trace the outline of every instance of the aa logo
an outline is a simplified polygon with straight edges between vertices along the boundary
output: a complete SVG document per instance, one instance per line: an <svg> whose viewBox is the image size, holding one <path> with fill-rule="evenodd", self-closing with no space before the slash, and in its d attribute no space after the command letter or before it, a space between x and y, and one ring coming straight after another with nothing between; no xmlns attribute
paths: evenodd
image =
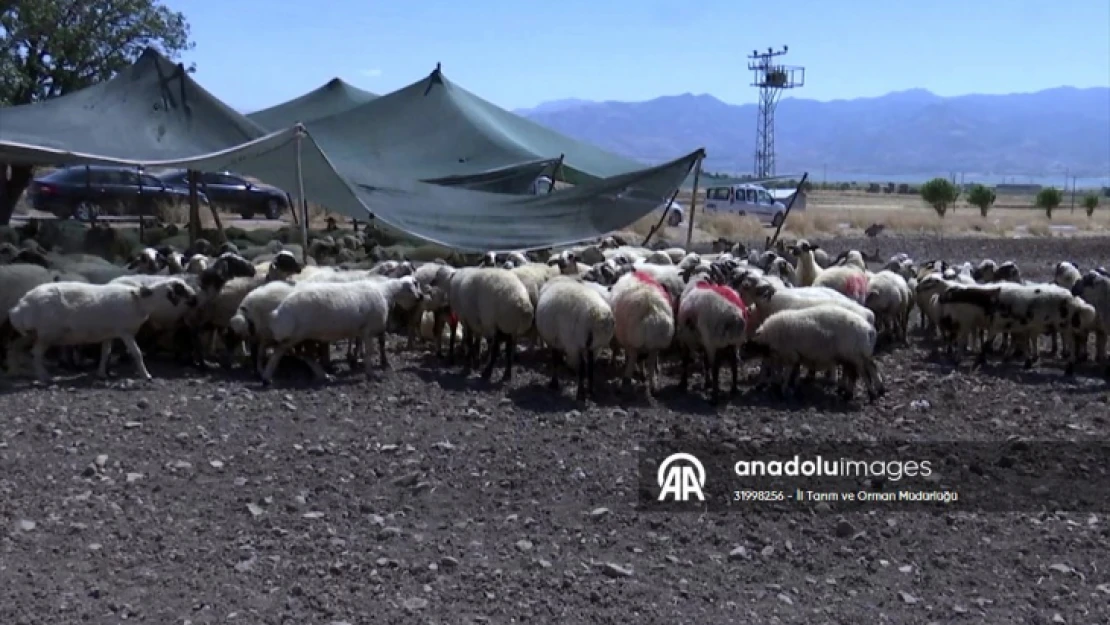
<svg viewBox="0 0 1110 625"><path fill-rule="evenodd" d="M665 501L669 494L675 501L684 502L688 501L691 496L695 496L700 502L705 500L702 490L704 486L706 477L703 465L696 457L687 453L677 453L669 456L659 465L657 481L661 490L657 501Z"/></svg>

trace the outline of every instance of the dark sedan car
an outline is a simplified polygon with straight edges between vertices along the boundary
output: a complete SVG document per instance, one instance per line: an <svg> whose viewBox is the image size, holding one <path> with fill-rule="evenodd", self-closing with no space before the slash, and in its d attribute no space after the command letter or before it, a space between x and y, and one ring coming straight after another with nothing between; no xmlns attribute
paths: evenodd
<svg viewBox="0 0 1110 625"><path fill-rule="evenodd" d="M278 219L288 207L287 195L285 191L275 187L251 182L240 176L226 172L205 172L200 175L198 190L204 193L213 204L220 205L240 214L245 219L250 219L259 212L269 219ZM158 178L167 185L183 189L188 189L187 171L178 170L160 174Z"/></svg>
<svg viewBox="0 0 1110 625"><path fill-rule="evenodd" d="M52 213L60 219L73 218L82 221L92 221L103 215L120 215L131 214L154 215L157 204L183 203L188 201L188 191L166 184L157 178L148 174L142 174L132 168L105 166L75 166L57 170L33 180L27 191L30 204L36 210ZM207 199L201 195L201 203L207 203Z"/></svg>

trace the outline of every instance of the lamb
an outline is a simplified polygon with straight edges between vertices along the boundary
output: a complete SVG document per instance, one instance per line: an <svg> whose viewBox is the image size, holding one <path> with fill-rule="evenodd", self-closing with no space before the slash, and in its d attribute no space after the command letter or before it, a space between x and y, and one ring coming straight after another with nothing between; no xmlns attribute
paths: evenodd
<svg viewBox="0 0 1110 625"><path fill-rule="evenodd" d="M540 336L551 350L551 381L549 387L553 390L559 390L558 371L562 354L566 355L567 362L578 374L577 400L584 401L588 393L596 397L594 371L597 352L611 342L615 333L614 313L607 299L585 283L570 277L559 276L548 281L541 289L535 313L535 323Z"/></svg>
<svg viewBox="0 0 1110 625"><path fill-rule="evenodd" d="M468 369L479 355L478 339L485 338L490 345L490 361L481 376L490 380L501 342L506 344L506 367L503 382L511 381L513 360L517 338L528 332L533 326L535 310L527 288L515 272L494 268L468 268L456 269L445 265L440 267L431 286L447 292L447 300L459 321L465 328L470 347L467 351L466 365ZM449 348L453 357L455 335L453 331Z"/></svg>
<svg viewBox="0 0 1110 625"><path fill-rule="evenodd" d="M996 281L995 277L998 267L997 263L990 259L983 259L972 272L972 278L978 283L982 284Z"/></svg>
<svg viewBox="0 0 1110 625"><path fill-rule="evenodd" d="M681 335L695 337L697 346L704 350L706 361L707 386L711 386L711 403L719 403L719 381L721 360L728 359L732 375L731 392L735 393L738 386L738 367L737 350L746 340L749 314L748 308L738 293L728 286L712 283L704 274L691 282L682 298L677 317L677 326ZM681 384L683 389L687 389L689 357L689 351L684 351ZM687 338L687 347L691 347Z"/></svg>
<svg viewBox="0 0 1110 625"><path fill-rule="evenodd" d="M935 278L927 278L920 284L925 284L927 289L936 289L936 303L937 327L941 332L950 353L958 361L964 350L971 347L974 339L984 330L988 330L995 313L1001 288L996 286L972 285L943 281L938 286ZM981 358L985 356L987 346L990 342L989 337L983 344Z"/></svg>
<svg viewBox="0 0 1110 625"><path fill-rule="evenodd" d="M1095 361L1102 364L1105 360L1107 331L1110 331L1110 278L1097 270L1090 270L1071 289L1072 294L1083 299L1096 310L1097 317L1092 329L1095 333ZM1105 370L1105 376L1110 377L1110 365Z"/></svg>
<svg viewBox="0 0 1110 625"><path fill-rule="evenodd" d="M229 322L229 328L241 339L250 341L253 361L258 375L262 376L264 369L264 357L268 348L275 342L270 327L270 315L295 288L295 284L285 280L273 280L251 291L244 297L236 313Z"/></svg>
<svg viewBox="0 0 1110 625"><path fill-rule="evenodd" d="M912 293L905 279L899 274L889 270L883 270L873 275L870 279L865 304L875 315L878 329L882 332L889 332L893 338L903 343L907 341L909 316L913 300Z"/></svg>
<svg viewBox="0 0 1110 625"><path fill-rule="evenodd" d="M1069 290L1084 277L1083 275L1074 263L1067 261L1062 261L1056 265L1054 272L1054 283L1061 287Z"/></svg>
<svg viewBox="0 0 1110 625"><path fill-rule="evenodd" d="M135 341L135 335L152 312L168 301L175 306L195 295L181 280L170 279L149 287L118 284L98 285L67 282L44 284L36 287L22 297L9 313L11 325L21 336L18 344L31 343L35 375L44 383L49 380L43 361L47 349L54 345L101 344L101 353L98 374L105 378L113 340L118 339L122 341L135 364L137 374L148 380L152 377L146 368L141 351Z"/></svg>
<svg viewBox="0 0 1110 625"><path fill-rule="evenodd" d="M615 338L626 354L626 365L624 375L624 385L628 388L639 357L642 353L647 359L645 374L648 392L653 395L656 390L656 376L658 353L670 345L675 335L674 310L674 301L667 289L649 272L637 270L620 278L612 288L611 300L615 318Z"/></svg>
<svg viewBox="0 0 1110 625"><path fill-rule="evenodd" d="M782 377L781 389L784 394L795 380L798 366L802 364L818 368L830 368L841 365L845 371L839 393L848 401L853 397L855 384L861 372L865 380L868 396L873 401L885 393L885 388L873 354L878 331L858 315L838 306L820 305L811 308L783 310L765 319L750 341L745 344L745 353L771 359L784 367L789 374Z"/></svg>
<svg viewBox="0 0 1110 625"><path fill-rule="evenodd" d="M385 341L385 333L391 308L397 302L411 309L424 296L411 276L380 281L362 281L350 283L301 283L271 312L269 325L272 337L277 346L262 375L263 383L268 385L282 357L288 350L302 341L312 340L328 343L343 339L360 338L365 345L377 337L382 370L388 368ZM316 379L335 380L316 361L307 360ZM368 356L365 360L366 375L370 377L372 368L371 360Z"/></svg>
<svg viewBox="0 0 1110 625"><path fill-rule="evenodd" d="M782 310L806 308L824 304L839 306L858 315L870 324L875 325L875 314L864 306L836 291L823 287L780 288L765 279L760 280L748 278L741 286L741 295L751 299L759 313L760 318L765 319Z"/></svg>
<svg viewBox="0 0 1110 625"><path fill-rule="evenodd" d="M790 250L797 258L797 285L802 287L813 286L823 270L818 264L813 253L820 248L804 240L799 240Z"/></svg>

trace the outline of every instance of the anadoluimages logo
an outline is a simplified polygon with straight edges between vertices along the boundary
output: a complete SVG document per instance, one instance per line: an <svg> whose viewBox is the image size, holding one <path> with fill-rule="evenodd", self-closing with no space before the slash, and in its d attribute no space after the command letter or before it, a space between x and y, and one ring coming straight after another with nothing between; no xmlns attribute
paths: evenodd
<svg viewBox="0 0 1110 625"><path fill-rule="evenodd" d="M690 496L696 496L699 501L705 501L702 489L705 484L706 474L702 463L693 455L686 453L676 453L665 458L658 468L657 482L661 490L657 501L664 501L670 493L675 501L682 502L688 501Z"/></svg>

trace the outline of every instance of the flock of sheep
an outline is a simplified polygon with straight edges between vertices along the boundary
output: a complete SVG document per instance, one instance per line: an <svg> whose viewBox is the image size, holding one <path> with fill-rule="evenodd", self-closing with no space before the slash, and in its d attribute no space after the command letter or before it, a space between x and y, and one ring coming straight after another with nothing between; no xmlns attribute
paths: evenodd
<svg viewBox="0 0 1110 625"><path fill-rule="evenodd" d="M331 344L345 340L350 367L362 360L368 376L373 373L373 357L365 351L377 343L379 365L388 369L385 335L392 330L407 335L409 350L419 341L432 341L441 358L444 335L449 333L448 362L454 362L457 341L467 370L480 363L482 338L489 351L482 374L488 380L503 351L506 381L511 379L518 340L550 350L551 387L557 390L563 363L577 373L577 399L593 395L598 355L608 351L611 363L623 357L623 382L630 387L639 372L649 394L656 390L660 356L674 356L681 362L681 387L687 390L691 363L699 362L711 402L720 401L720 368L728 362L736 392L741 360L762 360L759 381L786 395L797 385L800 368L838 381L838 394L850 400L861 375L870 399L884 394L883 377L874 356L878 343L907 344L913 309L918 309L921 328L956 358L972 348L983 362L1001 337L1005 356L1021 355L1030 368L1039 356L1038 338L1050 335L1053 355L1062 350L1068 374L1089 355L1088 335L1095 333L1095 361L1104 362L1106 329L1110 328L1110 275L1102 267L1084 273L1067 261L1056 266L1054 283L1028 283L1013 262L952 265L936 259L919 264L900 253L875 272L866 263L883 261L855 249L833 258L804 239L760 253L721 240L712 254L701 255L678 248L655 250L626 245L613 237L543 258L522 253L486 254L476 266L455 267L445 262L373 261L336 263L336 251L363 244L350 235L351 241L315 240L306 265L297 246L275 246L249 260L231 243L216 249L205 242L185 252L166 247L144 249L123 268L94 256L58 254L27 245L0 244L0 348L6 348L8 375L25 370L28 351L38 380L49 381L44 360L53 351L68 366L80 367L88 348L99 348L99 375L106 376L114 342L121 341L139 376L150 379L143 357L163 349L200 368L213 358L228 368L245 359L267 385L285 356L305 362L317 379L332 380Z"/></svg>

